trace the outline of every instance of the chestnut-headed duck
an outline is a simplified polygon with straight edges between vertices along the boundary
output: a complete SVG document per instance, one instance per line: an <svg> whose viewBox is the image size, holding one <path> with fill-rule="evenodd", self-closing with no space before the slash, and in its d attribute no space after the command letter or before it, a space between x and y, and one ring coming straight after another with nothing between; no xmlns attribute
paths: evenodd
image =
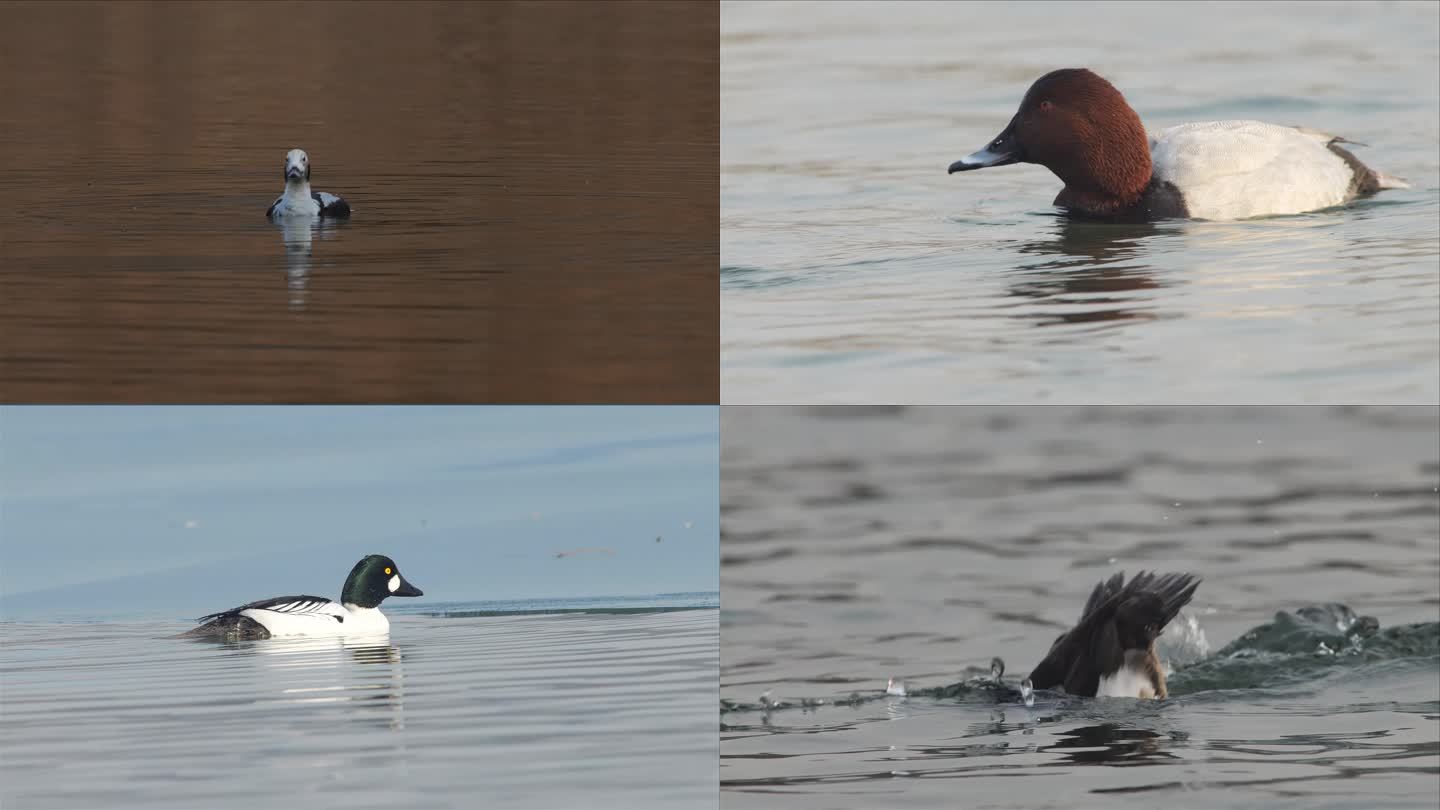
<svg viewBox="0 0 1440 810"><path fill-rule="evenodd" d="M1126 222L1140 222L1171 218L1219 220L1302 213L1339 205L1384 189L1409 187L1404 181L1369 168L1338 144L1354 142L1311 129L1244 120L1188 123L1164 129L1148 137L1137 115L1113 84L1086 68L1053 70L1033 82L1008 126L985 147L949 165L949 173L1017 163L1037 163L1049 169L1066 184L1053 203L1071 216Z"/></svg>

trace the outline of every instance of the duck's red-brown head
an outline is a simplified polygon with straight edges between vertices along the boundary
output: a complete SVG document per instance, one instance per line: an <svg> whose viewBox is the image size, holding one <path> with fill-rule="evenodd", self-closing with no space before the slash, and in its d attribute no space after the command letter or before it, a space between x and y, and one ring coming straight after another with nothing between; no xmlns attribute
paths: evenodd
<svg viewBox="0 0 1440 810"><path fill-rule="evenodd" d="M1054 70L1035 80L1008 126L984 148L950 165L949 173L1022 162L1045 165L1066 184L1056 203L1100 210L1135 203L1150 180L1152 171L1149 144L1139 117L1111 83L1086 68Z"/></svg>

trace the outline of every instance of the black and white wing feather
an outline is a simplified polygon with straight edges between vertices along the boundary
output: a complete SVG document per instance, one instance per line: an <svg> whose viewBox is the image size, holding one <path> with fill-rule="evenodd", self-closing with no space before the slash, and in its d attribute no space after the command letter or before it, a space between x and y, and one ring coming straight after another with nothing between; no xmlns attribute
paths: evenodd
<svg viewBox="0 0 1440 810"><path fill-rule="evenodd" d="M341 218L350 216L350 208L347 202L341 197L325 192L312 192L312 197L319 206L319 212L322 217L330 217Z"/></svg>
<svg viewBox="0 0 1440 810"><path fill-rule="evenodd" d="M294 595L261 600L243 605L227 610L200 617L197 621L201 623L224 617L237 616L247 610L265 610L288 615L325 615L339 622L343 622L345 614L343 608L328 598L308 595Z"/></svg>
<svg viewBox="0 0 1440 810"><path fill-rule="evenodd" d="M250 639L263 639L272 637L277 632L281 635L304 634L320 629L315 623L337 627L344 623L347 613L342 606L326 598L308 595L294 595L257 601L197 618L201 625L180 635L184 637L216 637Z"/></svg>

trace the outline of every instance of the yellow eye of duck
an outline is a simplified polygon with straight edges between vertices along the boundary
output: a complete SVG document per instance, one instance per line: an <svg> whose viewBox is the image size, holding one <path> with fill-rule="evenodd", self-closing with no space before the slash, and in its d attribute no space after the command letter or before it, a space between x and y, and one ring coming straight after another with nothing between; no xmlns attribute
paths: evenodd
<svg viewBox="0 0 1440 810"><path fill-rule="evenodd" d="M385 570L385 574L389 575L390 574L392 573L392 569L390 567L386 567Z"/></svg>

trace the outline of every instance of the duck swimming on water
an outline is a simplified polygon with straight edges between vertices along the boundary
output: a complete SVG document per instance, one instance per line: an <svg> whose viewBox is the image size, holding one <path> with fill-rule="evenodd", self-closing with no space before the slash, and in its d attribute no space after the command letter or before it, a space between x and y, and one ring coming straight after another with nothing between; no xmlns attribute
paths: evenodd
<svg viewBox="0 0 1440 810"><path fill-rule="evenodd" d="M312 191L309 183L311 172L308 154L303 150L296 148L287 153L284 170L285 186L284 192L267 211L267 217L274 219L294 217L318 217L341 218L350 216L350 206L343 198L329 193Z"/></svg>
<svg viewBox="0 0 1440 810"><path fill-rule="evenodd" d="M381 602L390 596L405 597L420 597L424 593L405 579L392 559L385 555L371 554L358 561L346 578L339 603L325 597L306 595L284 596L261 600L207 615L198 619L200 626L181 634L181 637L215 637L229 639L263 639L292 636L347 637L388 634L389 622L379 609Z"/></svg>

